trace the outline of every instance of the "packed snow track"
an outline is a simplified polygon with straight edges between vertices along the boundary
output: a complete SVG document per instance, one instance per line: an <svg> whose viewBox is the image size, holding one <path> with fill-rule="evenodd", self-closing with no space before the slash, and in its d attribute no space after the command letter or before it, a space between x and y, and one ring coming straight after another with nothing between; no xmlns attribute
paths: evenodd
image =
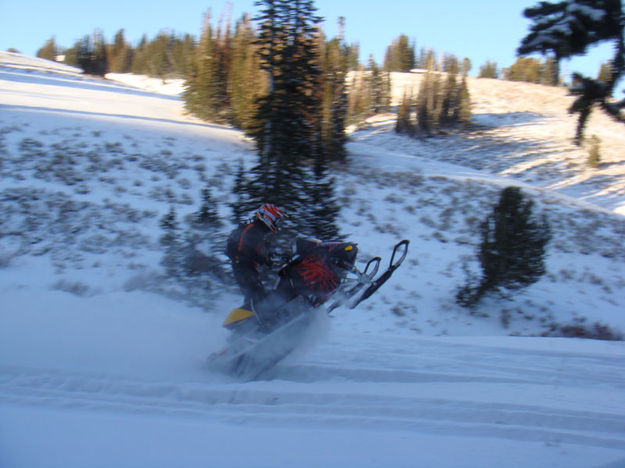
<svg viewBox="0 0 625 468"><path fill-rule="evenodd" d="M532 454L532 466L599 466L625 458L625 407L623 403L625 352L620 344L571 340L519 338L419 338L378 335L365 337L331 332L323 341L283 362L261 380L246 383L208 372L201 366L182 380L158 378L149 373L132 376L112 373L3 365L0 369L0 409L3 431L0 461L5 458L3 466L16 466L15 461L33 462L19 430L27 428L31 410L38 409L37 417L45 422L34 432L61 422L71 414L82 415L75 436L80 439L112 417L123 423L115 430L131 440L142 439L128 429L127 421L143 421L149 433L154 430L153 424L189 424L196 427L195 434L207 436L211 457L227 458L227 451L212 434L242 432L262 441L265 432L286 431L286 440L314 444L320 431L334 433L339 440L344 436L378 440L363 448L359 466L378 466L373 451L379 456L387 451L393 466L409 466L419 458L423 445L440 444L441 450L433 460L441 466L484 466L490 462L503 466L519 466L525 450L544 451L544 465L538 464ZM333 455L311 454L310 466L322 461L334 467L340 459L340 450ZM469 461L463 454L487 445L489 450ZM397 438L396 447L381 448L381 440L390 435ZM123 455L113 461L124 466Z"/></svg>

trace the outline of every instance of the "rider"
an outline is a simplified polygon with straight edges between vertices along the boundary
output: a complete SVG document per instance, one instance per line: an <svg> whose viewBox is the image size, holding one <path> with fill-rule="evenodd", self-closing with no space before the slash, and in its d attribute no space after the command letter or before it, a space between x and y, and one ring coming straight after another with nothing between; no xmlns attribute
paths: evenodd
<svg viewBox="0 0 625 468"><path fill-rule="evenodd" d="M233 274L245 298L245 305L249 307L252 302L257 302L266 294L257 269L261 265L272 266L271 254L269 248L270 237L277 233L278 224L282 218L286 218L286 212L271 203L264 203L256 212L253 218L246 223L240 225L229 235L226 252L232 263Z"/></svg>

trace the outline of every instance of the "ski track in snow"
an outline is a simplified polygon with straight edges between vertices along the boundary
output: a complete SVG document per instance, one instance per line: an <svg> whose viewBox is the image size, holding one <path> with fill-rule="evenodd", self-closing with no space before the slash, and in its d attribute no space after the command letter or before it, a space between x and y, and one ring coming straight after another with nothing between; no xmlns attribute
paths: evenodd
<svg viewBox="0 0 625 468"><path fill-rule="evenodd" d="M327 427L365 430L404 431L434 434L497 438L557 444L568 444L625 450L625 407L621 396L625 388L625 377L622 373L625 357L556 351L546 352L420 340L378 341L360 344L347 352L336 340L316 347L310 353L289 359L258 382L238 382L222 375L198 372L191 381L167 381L91 372L6 366L0 368L0 403L71 410L207 419L231 425L297 427ZM458 392L458 386L465 388L466 392ZM363 345L373 345L367 352Z"/></svg>

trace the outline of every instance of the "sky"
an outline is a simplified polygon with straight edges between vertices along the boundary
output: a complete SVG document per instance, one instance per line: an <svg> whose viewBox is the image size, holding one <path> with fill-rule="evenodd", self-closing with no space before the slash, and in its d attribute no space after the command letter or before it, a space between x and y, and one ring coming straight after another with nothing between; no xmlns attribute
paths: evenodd
<svg viewBox="0 0 625 468"><path fill-rule="evenodd" d="M377 63L382 63L386 49L396 37L403 33L415 41L417 51L423 47L435 49L439 54L450 53L462 59L466 57L472 61L472 76L479 71L479 67L489 61L495 61L500 68L510 66L516 59L515 52L521 40L529 31L530 22L521 15L524 9L537 4L538 0L509 0L502 2L491 0L438 0L317 0L313 2L324 19L324 32L330 37L336 35L338 18L342 16L346 18L345 36L348 43L358 42L360 46L360 59L364 64L372 54ZM124 28L126 40L135 46L143 34L152 39L162 29L181 34L188 33L199 36L204 13L210 9L215 20L230 10L235 20L248 11L252 16L259 11L252 0L186 0L179 2L160 0L109 0L102 3L80 0L3 0L0 6L0 50L14 48L24 54L34 56L49 38L55 37L57 44L63 47L71 47L76 41L97 28L102 30L107 40L111 42L116 32ZM562 63L564 73L579 71L595 77L601 63L611 58L613 50L607 45L596 48L587 56Z"/></svg>

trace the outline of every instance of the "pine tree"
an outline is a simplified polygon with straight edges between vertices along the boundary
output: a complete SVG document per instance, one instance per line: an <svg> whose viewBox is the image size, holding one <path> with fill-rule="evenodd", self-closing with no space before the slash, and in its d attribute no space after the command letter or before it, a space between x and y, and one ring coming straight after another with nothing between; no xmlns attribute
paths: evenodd
<svg viewBox="0 0 625 468"><path fill-rule="evenodd" d="M416 110L417 114L417 124L420 131L429 136L433 135L438 131L440 124L440 119L442 108L442 101L440 98L440 77L436 69L435 54L430 52L427 59L427 72L422 80L417 98Z"/></svg>
<svg viewBox="0 0 625 468"><path fill-rule="evenodd" d="M229 105L228 92L228 74L230 63L229 54L230 44L228 26L224 29L220 26L217 34L213 34L210 13L206 13L204 20L204 26L195 59L190 66L190 72L187 77L184 96L185 100L185 106L188 111L201 118L209 121L224 122L228 120Z"/></svg>
<svg viewBox="0 0 625 468"><path fill-rule="evenodd" d="M289 26L291 39L287 47L287 56L291 58L287 60L282 69L285 73L284 86L288 93L288 116L286 120L295 134L290 137L291 143L295 143L295 158L317 158L319 154L319 117L321 109L321 96L319 92L319 84L321 80L321 52L318 38L321 33L319 26L322 19L315 14L316 10L311 0L296 0L290 2L291 6L288 10Z"/></svg>
<svg viewBox="0 0 625 468"><path fill-rule="evenodd" d="M354 124L358 125L365 121L371 114L371 110L369 86L365 69L362 65L353 73L348 97L348 107L347 122L350 124Z"/></svg>
<svg viewBox="0 0 625 468"><path fill-rule="evenodd" d="M206 282L212 277L223 281L226 276L222 254L225 249L225 242L220 230L223 224L218 214L218 207L211 194L210 186L208 185L201 191L201 205L198 211L191 217L190 228L186 232L183 250L183 269L186 277L204 278Z"/></svg>
<svg viewBox="0 0 625 468"><path fill-rule="evenodd" d="M457 77L459 70L459 66L458 59L454 56L448 55L444 58L443 69L446 73L441 97L441 106L440 125L444 126L453 124L457 115L460 102L460 88L457 81Z"/></svg>
<svg viewBox="0 0 625 468"><path fill-rule="evenodd" d="M380 113L386 112L390 106L391 85L390 72L387 70L381 70L376 63L371 54L368 63L370 74L369 72L368 78L369 100L371 108L371 114L374 115Z"/></svg>
<svg viewBox="0 0 625 468"><path fill-rule="evenodd" d="M384 61L384 69L389 72L393 71L398 72L408 72L415 67L416 63L415 50L415 45L414 41L411 42L407 36L402 34L396 39L387 48Z"/></svg>
<svg viewBox="0 0 625 468"><path fill-rule="evenodd" d="M562 58L567 58L577 55L584 55L589 47L606 41L614 44L615 55L612 64L612 75L607 83L577 74L573 75L575 84L571 89L572 93L579 96L568 111L579 114L575 142L581 146L583 139L584 129L593 106L597 105L615 120L625 123L625 118L621 112L625 105L625 99L615 103L610 100L616 84L625 71L625 24L621 0L565 0L555 3L543 1L536 6L525 10L524 15L533 21L530 32L522 41L517 54L537 52L545 53L552 52L557 63Z"/></svg>
<svg viewBox="0 0 625 468"><path fill-rule="evenodd" d="M518 290L534 283L545 273L545 248L550 239L550 228L545 218L536 219L533 213L533 200L525 198L519 187L508 187L501 191L499 201L481 225L481 242L478 256L482 270L482 277L477 286L467 285L460 290L457 297L457 302L466 307L475 305L486 293Z"/></svg>
<svg viewBox="0 0 625 468"><path fill-rule="evenodd" d="M498 68L496 63L488 60L485 64L480 67L480 71L478 77L481 78L486 78L499 79L499 73Z"/></svg>
<svg viewBox="0 0 625 468"><path fill-rule="evenodd" d="M147 69L147 48L148 40L146 35L143 35L139 43L135 49L133 55L131 66L131 73L136 74L146 74L148 70Z"/></svg>
<svg viewBox="0 0 625 468"><path fill-rule="evenodd" d="M185 34L183 39L177 42L177 48L176 55L179 59L180 68L177 69L178 76L185 77L190 73L196 46L196 41L193 35L189 34Z"/></svg>
<svg viewBox="0 0 625 468"><path fill-rule="evenodd" d="M229 18L225 23L221 19L217 31L215 46L215 66L213 72L213 78L214 98L219 121L227 121L229 112L230 102L228 91L228 82L231 65L232 55L232 44Z"/></svg>
<svg viewBox="0 0 625 468"><path fill-rule="evenodd" d="M39 49L36 54L37 57L42 58L49 60L55 60L58 53L58 46L56 45L55 38L51 37L44 45L44 46Z"/></svg>
<svg viewBox="0 0 625 468"><path fill-rule="evenodd" d="M334 185L334 180L328 174L328 167L324 158L319 158L315 164L312 181L310 185L310 194L306 212L309 218L304 225L308 230L307 234L322 240L340 240L340 233L337 225L340 208L335 196Z"/></svg>
<svg viewBox="0 0 625 468"><path fill-rule="evenodd" d="M182 243L180 237L180 228L176 218L176 212L174 207L172 206L167 214L162 217L160 221L160 227L164 232L159 241L164 250L164 254L161 263L165 268L168 276L176 278L180 276L183 268L182 251Z"/></svg>
<svg viewBox="0 0 625 468"><path fill-rule="evenodd" d="M428 135L431 133L430 123L431 123L429 100L428 96L433 92L432 82L433 83L432 71L428 71L422 80L420 86L416 101L416 112L418 129L422 132Z"/></svg>
<svg viewBox="0 0 625 468"><path fill-rule="evenodd" d="M358 43L354 43L346 45L347 51L347 67L348 71L352 71L357 69L359 65L359 50L360 48Z"/></svg>
<svg viewBox="0 0 625 468"><path fill-rule="evenodd" d="M343 160L346 156L345 144L347 139L345 131L348 109L348 102L346 82L348 69L349 55L349 48L345 45L341 32L338 37L326 42L321 35L320 38L323 42L322 73L321 79L323 92L321 116L321 140L320 157L331 160ZM342 31L342 25L339 30Z"/></svg>
<svg viewBox="0 0 625 468"><path fill-rule="evenodd" d="M234 201L229 204L233 215L231 219L234 225L241 224L245 219L247 213L248 213L254 208L250 202L247 189L246 173L244 163L240 159L232 192L234 196Z"/></svg>
<svg viewBox="0 0 625 468"><path fill-rule="evenodd" d="M548 55L545 59L542 68L540 72L540 83L544 85L553 86L559 86L559 66L556 60L552 55Z"/></svg>
<svg viewBox="0 0 625 468"><path fill-rule="evenodd" d="M216 228L220 227L222 223L218 215L216 205L211 193L210 185L208 185L202 190L201 195L202 204L199 210L194 217L194 223L198 226L208 228L212 227Z"/></svg>
<svg viewBox="0 0 625 468"><path fill-rule="evenodd" d="M314 158L319 148L318 121L321 108L321 98L317 89L320 73L320 52L317 39L319 18L315 14L316 10L311 1L266 0L259 3L265 8L257 19L262 22L258 42L262 59L261 66L268 74L269 83L267 95L261 98L255 126L251 133L256 141L259 154L268 159L301 159Z"/></svg>
<svg viewBox="0 0 625 468"><path fill-rule="evenodd" d="M395 128L395 132L401 134L406 134L410 136L414 135L415 131L411 116L412 110L412 96L409 96L407 92L405 91L399 106L398 110L396 123Z"/></svg>
<svg viewBox="0 0 625 468"><path fill-rule="evenodd" d="M121 29L115 35L113 44L107 47L108 51L107 55L108 57L109 70L113 73L127 73L131 70L132 56L132 49L125 39L123 29Z"/></svg>
<svg viewBox="0 0 625 468"><path fill-rule="evenodd" d="M242 212L257 208L263 201L282 206L291 216L291 220L283 224L283 236L294 235L290 230L296 220L298 230L309 233L333 219L323 220L311 216L323 192L329 204L333 188L332 180L327 175L327 162L329 158L341 159L344 155L346 102L345 83L347 53L341 39L326 44L319 27L320 20L311 0L265 0L257 3L264 8L256 18L260 23L256 44L261 59L261 68L267 76L267 93L257 101L257 113L248 132L255 139L259 158L247 177L241 177L236 212ZM333 216L327 206L323 216Z"/></svg>
<svg viewBox="0 0 625 468"><path fill-rule="evenodd" d="M459 96L459 102L458 106L456 110L457 113L454 117L454 121L459 123L464 126L469 126L472 121L471 102L470 95L467 83L467 78L465 74L460 85Z"/></svg>
<svg viewBox="0 0 625 468"><path fill-rule="evenodd" d="M228 94L230 98L232 113L230 120L233 125L246 131L253 126L253 120L257 112L257 101L259 97L266 93L266 84L265 79L260 69L260 62L255 43L256 35L248 15L244 15L236 24L235 31L232 42L232 64L229 72L228 85Z"/></svg>
<svg viewBox="0 0 625 468"><path fill-rule="evenodd" d="M84 73L89 74L103 76L108 72L108 63L106 53L105 41L101 31L95 30L91 36L87 35L80 41L76 44L76 54L75 58L77 66L83 69Z"/></svg>
<svg viewBox="0 0 625 468"><path fill-rule="evenodd" d="M470 59L468 58L464 58L462 62L462 74L463 76L467 76L472 68L472 64Z"/></svg>
<svg viewBox="0 0 625 468"><path fill-rule="evenodd" d="M436 135L440 129L457 127L459 123L464 126L469 125L471 121L470 98L466 74L471 66L465 61L463 65L463 77L459 81L460 63L458 58L452 55L446 55L442 61L442 72L437 71L434 51L430 51L426 60L427 71L421 82L416 102L417 125L414 134L418 128L420 133L430 136ZM401 122L398 116L398 128L405 126L410 129L405 120L406 110L402 102L400 109Z"/></svg>
<svg viewBox="0 0 625 468"><path fill-rule="evenodd" d="M539 83L541 80L542 65L540 61L536 59L528 57L518 57L514 64L504 71L504 79L511 81L520 81L534 83Z"/></svg>
<svg viewBox="0 0 625 468"><path fill-rule="evenodd" d="M196 52L190 65L190 69L185 82L185 89L184 94L185 108L190 112L202 119L210 120L214 115L215 104L212 97L214 93L211 86L212 82L214 59L214 43L212 30L210 12L207 12L204 17L203 27L201 37Z"/></svg>

